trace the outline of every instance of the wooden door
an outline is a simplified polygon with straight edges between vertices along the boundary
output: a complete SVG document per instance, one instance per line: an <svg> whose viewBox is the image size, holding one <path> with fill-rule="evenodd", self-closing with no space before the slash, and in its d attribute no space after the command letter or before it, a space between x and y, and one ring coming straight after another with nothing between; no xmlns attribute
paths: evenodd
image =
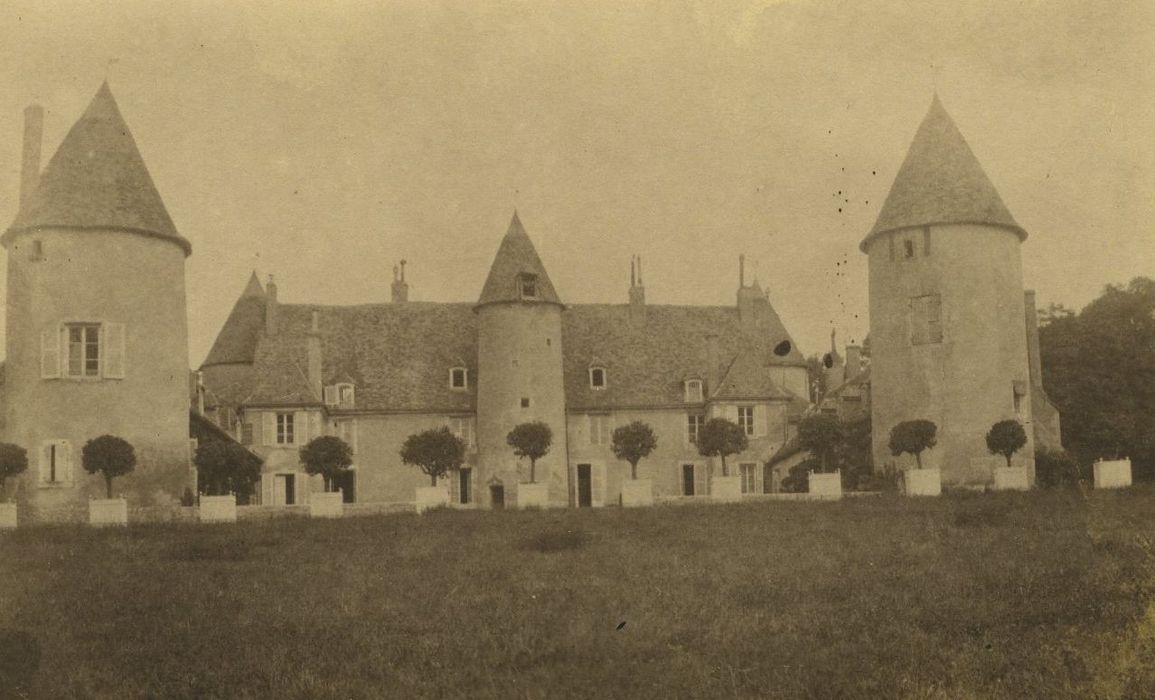
<svg viewBox="0 0 1155 700"><path fill-rule="evenodd" d="M592 482L591 465L587 464L578 464L577 469L578 501L578 507L592 507Z"/></svg>

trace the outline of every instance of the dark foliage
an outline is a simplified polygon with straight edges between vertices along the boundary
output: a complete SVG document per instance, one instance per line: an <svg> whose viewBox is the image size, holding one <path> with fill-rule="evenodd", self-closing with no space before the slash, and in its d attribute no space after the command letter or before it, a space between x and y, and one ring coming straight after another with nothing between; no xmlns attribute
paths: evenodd
<svg viewBox="0 0 1155 700"><path fill-rule="evenodd" d="M27 453L25 449L10 443L0 443L0 495L3 494L5 482L8 478L17 476L25 471L28 465Z"/></svg>
<svg viewBox="0 0 1155 700"><path fill-rule="evenodd" d="M465 450L464 442L456 436L446 427L424 431L407 437L400 452L403 463L418 466L426 475L430 476L432 485L436 487L437 479L452 470L459 469L464 462Z"/></svg>
<svg viewBox="0 0 1155 700"><path fill-rule="evenodd" d="M1023 447L1028 440L1022 424L1015 420L1004 420L995 423L985 437L987 448L993 454L998 454L1004 457L1009 468L1013 454Z"/></svg>
<svg viewBox="0 0 1155 700"><path fill-rule="evenodd" d="M835 466L835 454L844 438L844 434L842 425L835 416L826 414L812 414L802 419L797 430L797 435L800 445L805 449L809 450L813 456L817 458L821 472L826 472Z"/></svg>
<svg viewBox="0 0 1155 700"><path fill-rule="evenodd" d="M937 426L931 421L920 419L902 422L892 428L890 433L888 446L893 455L897 456L903 453L909 453L914 455L919 468L922 468L921 454L924 450L933 448L937 442L936 436Z"/></svg>
<svg viewBox="0 0 1155 700"><path fill-rule="evenodd" d="M103 435L87 441L82 450L82 468L90 474L100 474L105 478L107 498L112 499L112 480L116 477L131 473L136 467L136 456L133 446L124 439L110 435Z"/></svg>
<svg viewBox="0 0 1155 700"><path fill-rule="evenodd" d="M548 453L552 442L552 431L548 425L539 421L518 424L507 434L507 444L512 447L516 456L530 458L530 483L535 483L536 477L536 461Z"/></svg>
<svg viewBox="0 0 1155 700"><path fill-rule="evenodd" d="M712 418L705 423L699 431L697 441L698 452L702 455L708 457L717 456L721 458L723 475L729 476L726 457L746 450L748 446L748 439L743 429L735 423L723 418Z"/></svg>
<svg viewBox="0 0 1155 700"><path fill-rule="evenodd" d="M337 436L318 436L302 447L299 452L300 460L309 475L321 475L324 481L325 492L331 491L333 479L348 470L352 463L352 448Z"/></svg>
<svg viewBox="0 0 1155 700"><path fill-rule="evenodd" d="M631 479L637 479L637 465L640 460L650 454L657 446L657 439L651 427L646 423L639 421L634 421L626 425L616 428L612 435L612 451L616 457L629 463L631 467Z"/></svg>
<svg viewBox="0 0 1155 700"><path fill-rule="evenodd" d="M193 459L198 473L198 487L201 493L207 495L225 495L231 493L249 495L260 476L260 463L242 446L234 442L223 440L216 440L199 443Z"/></svg>
<svg viewBox="0 0 1155 700"><path fill-rule="evenodd" d="M1081 482L1089 482L1092 477L1090 468L1081 467L1071 455L1064 451L1037 450L1035 454L1036 481L1040 487L1065 487L1076 486Z"/></svg>

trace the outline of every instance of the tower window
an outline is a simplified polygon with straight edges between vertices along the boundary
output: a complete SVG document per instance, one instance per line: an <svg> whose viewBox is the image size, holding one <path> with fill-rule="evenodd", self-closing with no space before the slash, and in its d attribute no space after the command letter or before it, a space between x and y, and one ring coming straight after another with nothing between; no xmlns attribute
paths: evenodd
<svg viewBox="0 0 1155 700"><path fill-rule="evenodd" d="M536 299L538 296L538 278L536 274L528 273L523 273L518 277L520 296L524 299Z"/></svg>
<svg viewBox="0 0 1155 700"><path fill-rule="evenodd" d="M915 250L914 241L910 239L903 240L903 247L904 257L908 259L915 257Z"/></svg>
<svg viewBox="0 0 1155 700"><path fill-rule="evenodd" d="M943 342L943 335L941 319L941 297L937 294L930 294L911 298L911 341L913 345L934 344Z"/></svg>
<svg viewBox="0 0 1155 700"><path fill-rule="evenodd" d="M530 408L530 399L527 397L522 397L520 401L521 408Z"/></svg>
<svg viewBox="0 0 1155 700"><path fill-rule="evenodd" d="M468 380L467 369L463 367L455 367L450 370L450 387L454 389L466 389L468 386Z"/></svg>
<svg viewBox="0 0 1155 700"><path fill-rule="evenodd" d="M100 375L100 326L96 324L71 324L66 327L66 346L67 358L66 369L68 377L96 377Z"/></svg>
<svg viewBox="0 0 1155 700"><path fill-rule="evenodd" d="M591 367L589 371L590 383L590 387L593 389L604 389L606 386L606 370L602 367Z"/></svg>

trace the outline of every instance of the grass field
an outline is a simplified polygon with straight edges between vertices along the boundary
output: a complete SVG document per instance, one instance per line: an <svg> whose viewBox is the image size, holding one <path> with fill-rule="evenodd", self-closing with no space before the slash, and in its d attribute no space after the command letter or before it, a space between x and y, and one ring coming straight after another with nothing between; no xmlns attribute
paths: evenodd
<svg viewBox="0 0 1155 700"><path fill-rule="evenodd" d="M37 638L43 656L28 697L266 697L289 698L526 697L1154 697L1155 686L1155 490L1148 487L1113 493L1049 492L956 496L925 500L878 497L831 503L784 503L532 512L447 512L323 521L291 520L223 526L145 526L118 531L38 527L0 536L0 629L25 629Z"/></svg>

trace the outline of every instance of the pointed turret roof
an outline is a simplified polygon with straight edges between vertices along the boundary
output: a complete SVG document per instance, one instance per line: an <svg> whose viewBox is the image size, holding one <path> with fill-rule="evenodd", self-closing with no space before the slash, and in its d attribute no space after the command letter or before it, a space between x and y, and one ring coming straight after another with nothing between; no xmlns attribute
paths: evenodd
<svg viewBox="0 0 1155 700"><path fill-rule="evenodd" d="M254 271L217 337L201 368L215 365L234 364L253 364L260 335L265 323L266 295Z"/></svg>
<svg viewBox="0 0 1155 700"><path fill-rule="evenodd" d="M875 224L860 246L864 253L870 240L882 233L894 230L938 224L979 224L1008 228L1024 240L1027 234L1015 221L964 138L936 95L929 110L918 129Z"/></svg>
<svg viewBox="0 0 1155 700"><path fill-rule="evenodd" d="M38 185L18 214L6 236L19 231L43 228L59 228L96 230L119 229L170 240L184 249L186 255L192 251L189 242L179 235L165 207L106 81L101 86L84 113L69 132L43 172Z"/></svg>
<svg viewBox="0 0 1155 700"><path fill-rule="evenodd" d="M493 303L526 301L562 304L534 247L515 210L506 234L500 244L478 302L477 306ZM525 274L537 275L537 296L533 299L524 299L519 288L520 277Z"/></svg>

